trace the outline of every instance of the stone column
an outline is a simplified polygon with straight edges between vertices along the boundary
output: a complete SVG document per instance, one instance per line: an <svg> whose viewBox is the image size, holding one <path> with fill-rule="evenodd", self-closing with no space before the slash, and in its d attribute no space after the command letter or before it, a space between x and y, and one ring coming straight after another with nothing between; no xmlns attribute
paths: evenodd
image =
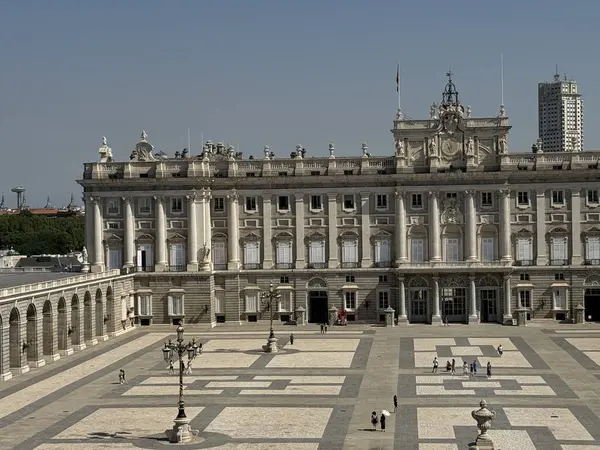
<svg viewBox="0 0 600 450"><path fill-rule="evenodd" d="M268 194L264 194L263 198L263 269L271 269L274 263L273 256L272 224L272 207L271 196Z"/></svg>
<svg viewBox="0 0 600 450"><path fill-rule="evenodd" d="M96 316L95 303L95 299L91 299L90 304L90 329L91 339L86 339L85 344L89 347L93 346L98 344L98 338L96 335ZM83 319L82 323L85 324L85 305L84 307L84 312Z"/></svg>
<svg viewBox="0 0 600 450"><path fill-rule="evenodd" d="M406 311L406 301L404 277L398 277L399 303L399 307L398 324L403 323L408 323Z"/></svg>
<svg viewBox="0 0 600 450"><path fill-rule="evenodd" d="M59 356L66 356L73 355L74 351L72 346L71 337L68 333L68 330L71 325L71 320L72 316L71 311L71 306L69 302L67 302L65 312L64 318L65 322L62 332L62 336L59 336L58 332L59 334L60 327L57 327L57 337L65 343L65 350L59 350ZM57 317L57 323L60 316L60 313Z"/></svg>
<svg viewBox="0 0 600 450"><path fill-rule="evenodd" d="M439 280L436 276L433 279L433 307L432 324L441 323L440 305L439 288Z"/></svg>
<svg viewBox="0 0 600 450"><path fill-rule="evenodd" d="M19 332L18 347L9 349L12 352L19 352L19 367L12 367L11 370L17 372L17 374L23 374L29 372L30 370L27 359L27 353L22 351L22 343L26 342L27 338L27 334L26 330L27 326L27 320L22 318L19 324Z"/></svg>
<svg viewBox="0 0 600 450"><path fill-rule="evenodd" d="M580 265L582 261L581 229L581 208L580 189L572 189L571 194L571 263L573 265Z"/></svg>
<svg viewBox="0 0 600 450"><path fill-rule="evenodd" d="M512 261L511 250L511 220L510 197L510 190L508 188L500 190L500 224L501 256L501 260L507 262Z"/></svg>
<svg viewBox="0 0 600 450"><path fill-rule="evenodd" d="M203 229L204 233L203 246L206 245L206 250L207 248L209 254L206 261L204 265L204 269L210 271L213 269L212 258L212 235L211 204L212 194L209 188L204 190L205 202L206 200L203 216Z"/></svg>
<svg viewBox="0 0 600 450"><path fill-rule="evenodd" d="M360 192L361 204L361 241L362 245L361 256L361 267L366 268L371 267L372 262L371 253L370 230L370 219L369 215L370 211L370 194L367 192Z"/></svg>
<svg viewBox="0 0 600 450"><path fill-rule="evenodd" d="M34 346L31 352L27 352L28 365L31 367L40 367L45 366L46 363L43 356L43 345L44 341L43 328L43 315L38 314L35 321L35 342L29 344Z"/></svg>
<svg viewBox="0 0 600 450"><path fill-rule="evenodd" d="M134 267L135 265L134 261L136 255L134 243L134 237L135 229L134 218L132 208L132 199L128 197L123 197L124 213L124 233L125 237L124 244L124 267Z"/></svg>
<svg viewBox="0 0 600 450"><path fill-rule="evenodd" d="M92 272L101 272L105 270L105 265L108 261L104 259L103 236L103 222L101 206L101 198L94 197L93 200L94 221L93 219L94 239L94 248L93 252L94 258L91 269Z"/></svg>
<svg viewBox="0 0 600 450"><path fill-rule="evenodd" d="M535 192L536 198L536 265L546 265L548 261L547 259L546 246L546 230L545 207L545 190L542 189Z"/></svg>
<svg viewBox="0 0 600 450"><path fill-rule="evenodd" d="M441 261L441 247L440 224L440 220L438 200L438 192L429 192L429 230L431 246L430 247L430 261Z"/></svg>
<svg viewBox="0 0 600 450"><path fill-rule="evenodd" d="M6 381L12 378L12 373L10 369L10 343L9 324L7 319L0 327L0 342L1 346L0 359L0 381Z"/></svg>
<svg viewBox="0 0 600 450"><path fill-rule="evenodd" d="M95 221L94 213L94 203L91 196L84 196L85 206L85 214L84 218L85 228L85 246L88 252L88 263L92 263L97 260L94 254L95 249L94 238L94 219Z"/></svg>
<svg viewBox="0 0 600 450"><path fill-rule="evenodd" d="M476 292L475 276L470 276L469 279L469 304L470 302L469 311L468 324L478 324L479 320L478 319L477 311Z"/></svg>
<svg viewBox="0 0 600 450"><path fill-rule="evenodd" d="M337 193L328 193L328 205L327 209L328 217L328 236L329 240L328 245L328 256L329 254L328 265L329 268L337 268L339 264L338 261L338 253L339 251L337 241Z"/></svg>
<svg viewBox="0 0 600 450"><path fill-rule="evenodd" d="M466 203L466 217L465 232L467 240L466 253L466 261L478 261L477 248L476 214L475 203L475 191L471 190L465 191Z"/></svg>
<svg viewBox="0 0 600 450"><path fill-rule="evenodd" d="M513 320L511 309L511 279L510 275L504 275L504 304L503 323L506 325L512 325L512 318Z"/></svg>
<svg viewBox="0 0 600 450"><path fill-rule="evenodd" d="M188 204L188 216L187 239L188 248L187 253L187 266L186 270L189 272L198 270L198 232L199 234L197 207L196 202L197 196L195 190L189 195L187 196ZM204 214L202 200L201 202L200 209L201 215Z"/></svg>
<svg viewBox="0 0 600 450"><path fill-rule="evenodd" d="M295 269L304 269L306 264L305 251L305 245L304 241L305 237L304 210L304 194L301 192L294 194L295 200L295 244L296 248L295 255Z"/></svg>
<svg viewBox="0 0 600 450"><path fill-rule="evenodd" d="M44 316L43 320L47 321L47 331L45 334L43 329L42 331L43 337L43 341L50 342L50 353L44 356L48 358L51 361L55 361L61 358L58 349L58 333L57 314L55 308L53 307L49 314ZM42 350L43 353L43 347Z"/></svg>
<svg viewBox="0 0 600 450"><path fill-rule="evenodd" d="M239 251L239 228L238 205L238 195L236 190L234 188L227 197L228 199L228 256L228 270L239 270L240 266Z"/></svg>
<svg viewBox="0 0 600 450"><path fill-rule="evenodd" d="M73 345L73 349L76 351L81 351L87 348L85 341L84 328L85 318L83 302L80 301L77 308L78 308L79 319L78 323L72 323L73 329L73 334L77 334L79 339L78 340L79 344Z"/></svg>
<svg viewBox="0 0 600 450"><path fill-rule="evenodd" d="M163 196L155 197L156 205L156 237L155 248L156 252L155 259L155 272L161 272L165 271L167 266L166 243L166 223L165 204L165 200Z"/></svg>
<svg viewBox="0 0 600 450"><path fill-rule="evenodd" d="M405 196L404 192L398 190L395 192L396 198L396 252L396 264L399 265L407 262L407 243L406 220Z"/></svg>

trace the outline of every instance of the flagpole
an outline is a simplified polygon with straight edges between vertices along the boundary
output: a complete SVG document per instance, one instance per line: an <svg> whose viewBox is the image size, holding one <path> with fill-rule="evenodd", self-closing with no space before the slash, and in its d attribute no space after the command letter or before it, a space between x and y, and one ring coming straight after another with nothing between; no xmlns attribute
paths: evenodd
<svg viewBox="0 0 600 450"><path fill-rule="evenodd" d="M501 105L504 105L504 65L503 54L501 54Z"/></svg>
<svg viewBox="0 0 600 450"><path fill-rule="evenodd" d="M188 128L188 151L190 155L191 153L191 139L190 128Z"/></svg>
<svg viewBox="0 0 600 450"><path fill-rule="evenodd" d="M397 83L397 105L398 111L401 111L401 102L400 83L400 77L399 64L399 60L397 63L397 75L396 79Z"/></svg>

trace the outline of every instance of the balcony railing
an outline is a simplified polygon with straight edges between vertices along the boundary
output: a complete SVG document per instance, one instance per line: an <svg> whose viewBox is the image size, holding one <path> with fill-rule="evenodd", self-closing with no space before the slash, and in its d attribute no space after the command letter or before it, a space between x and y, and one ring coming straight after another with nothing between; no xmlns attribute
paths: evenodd
<svg viewBox="0 0 600 450"><path fill-rule="evenodd" d="M533 266L534 264L534 260L516 260L514 263L514 265L519 266Z"/></svg>
<svg viewBox="0 0 600 450"><path fill-rule="evenodd" d="M322 269L326 268L326 263L322 262L309 262L308 264L308 268L311 269Z"/></svg>
<svg viewBox="0 0 600 450"><path fill-rule="evenodd" d="M243 265L243 269L246 270L255 270L260 269L261 266L260 263L244 263Z"/></svg>
<svg viewBox="0 0 600 450"><path fill-rule="evenodd" d="M214 270L227 270L227 263L213 263Z"/></svg>
<svg viewBox="0 0 600 450"><path fill-rule="evenodd" d="M154 266L152 265L150 266L139 266L135 267L136 272L154 272Z"/></svg>
<svg viewBox="0 0 600 450"><path fill-rule="evenodd" d="M600 259L586 259L584 263L586 265L600 265Z"/></svg>
<svg viewBox="0 0 600 450"><path fill-rule="evenodd" d="M276 263L276 269L292 269L293 267L293 263Z"/></svg>
<svg viewBox="0 0 600 450"><path fill-rule="evenodd" d="M170 265L168 269L169 272L182 272L186 271L186 265Z"/></svg>
<svg viewBox="0 0 600 450"><path fill-rule="evenodd" d="M359 267L359 263L357 262L342 262L341 264L341 268L357 268Z"/></svg>
<svg viewBox="0 0 600 450"><path fill-rule="evenodd" d="M550 261L550 265L553 266L564 266L569 264L569 260L567 259L551 259Z"/></svg>
<svg viewBox="0 0 600 450"><path fill-rule="evenodd" d="M390 268L391 266L391 261L378 261L380 262L375 262L374 265L375 268Z"/></svg>

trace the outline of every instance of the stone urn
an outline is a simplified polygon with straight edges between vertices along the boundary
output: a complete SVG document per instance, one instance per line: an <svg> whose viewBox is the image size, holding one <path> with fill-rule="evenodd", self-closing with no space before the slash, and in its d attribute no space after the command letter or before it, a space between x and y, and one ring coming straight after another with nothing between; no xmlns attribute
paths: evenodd
<svg viewBox="0 0 600 450"><path fill-rule="evenodd" d="M471 412L472 416L477 422L477 426L479 430L479 433L475 442L475 446L472 447L480 449L493 449L494 447L491 437L487 432L491 428L491 424L496 414L494 411L490 411L487 407L487 403L485 400L481 400L479 404L480 408Z"/></svg>

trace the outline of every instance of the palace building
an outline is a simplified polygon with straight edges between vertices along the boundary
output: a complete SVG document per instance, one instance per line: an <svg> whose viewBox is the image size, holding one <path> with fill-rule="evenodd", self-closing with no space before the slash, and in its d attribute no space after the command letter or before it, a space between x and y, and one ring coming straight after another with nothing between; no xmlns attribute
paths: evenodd
<svg viewBox="0 0 600 450"><path fill-rule="evenodd" d="M99 150L100 162L84 164L83 178L78 181L84 189L87 250L92 273L115 269L133 278L135 315L141 325L173 323L184 316L187 323L254 322L269 318L260 296L272 281L282 294L276 317L284 322L302 316L309 322L321 323L336 315L352 322L378 322L384 319L384 309L393 308L399 323L482 322L512 324L515 310L525 308L529 319L569 320L579 303L586 308L586 318L600 321L600 187L598 167L600 152L544 152L540 144L530 153L511 153L508 148L509 120L502 105L495 117L474 117L470 107L462 104L450 73L440 103L431 105L428 119L411 120L399 112L391 130L394 144L384 156L373 156L365 143L357 156L336 156L333 143L329 145L329 157L308 157L301 145L288 156L276 156L267 145L259 158L247 158L221 143L205 142L201 155L192 155L185 150L174 155L156 154L145 131L127 161L115 160L105 138Z"/></svg>

